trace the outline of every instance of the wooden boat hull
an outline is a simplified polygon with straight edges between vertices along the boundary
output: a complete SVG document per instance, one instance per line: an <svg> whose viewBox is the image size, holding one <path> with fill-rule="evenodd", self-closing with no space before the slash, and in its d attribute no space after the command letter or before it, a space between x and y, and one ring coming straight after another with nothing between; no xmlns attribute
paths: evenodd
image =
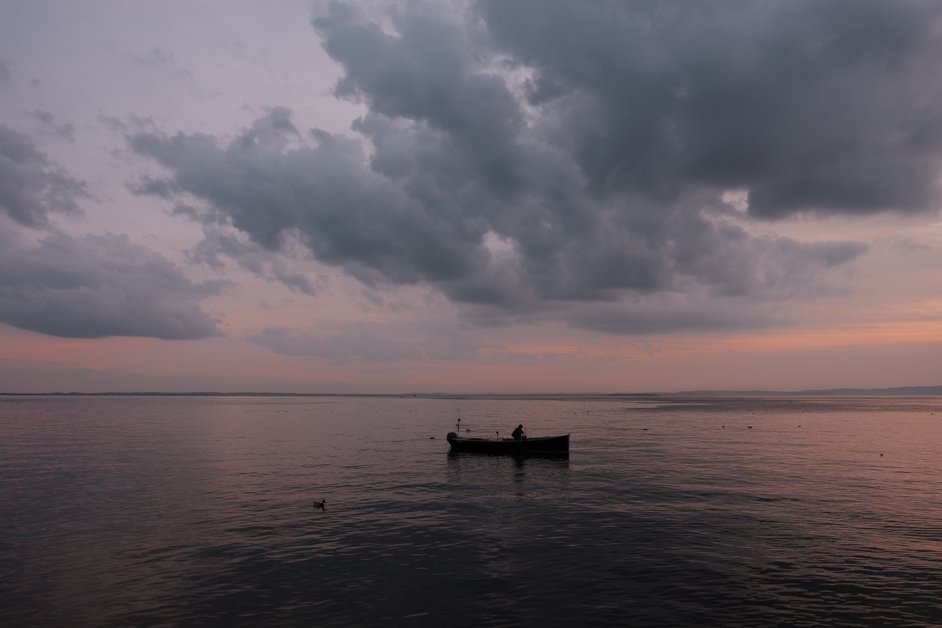
<svg viewBox="0 0 942 628"><path fill-rule="evenodd" d="M529 438L518 440L506 438L501 439L485 438L466 438L458 436L455 432L448 432L447 439L453 452L474 453L497 455L533 456L567 456L569 452L569 434L561 436Z"/></svg>

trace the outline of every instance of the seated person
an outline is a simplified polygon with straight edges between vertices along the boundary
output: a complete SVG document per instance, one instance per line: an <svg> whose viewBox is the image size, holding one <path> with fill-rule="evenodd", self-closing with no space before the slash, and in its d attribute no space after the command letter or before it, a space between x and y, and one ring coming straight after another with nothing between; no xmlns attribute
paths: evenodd
<svg viewBox="0 0 942 628"><path fill-rule="evenodd" d="M512 436L514 440L518 440L525 439L525 433L522 424L520 424L512 431Z"/></svg>

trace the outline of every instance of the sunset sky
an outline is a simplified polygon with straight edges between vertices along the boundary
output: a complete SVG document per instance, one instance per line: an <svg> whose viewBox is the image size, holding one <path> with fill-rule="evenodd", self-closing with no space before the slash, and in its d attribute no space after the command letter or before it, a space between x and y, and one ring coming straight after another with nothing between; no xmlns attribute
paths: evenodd
<svg viewBox="0 0 942 628"><path fill-rule="evenodd" d="M412 2L7 0L0 4L0 392L89 391L468 392L636 392L702 389L793 389L942 385L942 2L894 0L658 1L485 0Z"/></svg>

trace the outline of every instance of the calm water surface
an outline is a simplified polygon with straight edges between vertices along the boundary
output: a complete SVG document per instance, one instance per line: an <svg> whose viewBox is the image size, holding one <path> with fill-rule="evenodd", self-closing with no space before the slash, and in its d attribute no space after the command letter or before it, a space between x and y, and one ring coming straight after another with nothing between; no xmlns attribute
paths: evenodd
<svg viewBox="0 0 942 628"><path fill-rule="evenodd" d="M942 617L942 398L821 399L447 398L342 398L0 397L0 626L337 625L467 626L530 625L940 625ZM460 412L463 426L480 435L508 434L521 421L532 436L572 432L572 455L566 460L449 455L444 437ZM313 500L327 499L326 511L312 509Z"/></svg>

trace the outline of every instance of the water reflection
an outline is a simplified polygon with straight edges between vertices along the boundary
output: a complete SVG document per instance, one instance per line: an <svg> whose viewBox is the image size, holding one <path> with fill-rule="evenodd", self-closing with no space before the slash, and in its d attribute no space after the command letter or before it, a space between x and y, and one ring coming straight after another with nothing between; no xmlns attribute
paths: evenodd
<svg viewBox="0 0 942 628"><path fill-rule="evenodd" d="M491 474L491 479L501 476L509 470L513 470L513 477L522 479L528 475L537 479L548 479L559 476L561 472L570 472L570 457L549 456L545 457L531 456L506 456L453 452L446 453L450 477L457 480L463 471L467 470L479 475L486 475Z"/></svg>
<svg viewBox="0 0 942 628"><path fill-rule="evenodd" d="M533 464L548 463L555 467L569 467L569 457L561 455L548 455L530 454L525 456L495 455L449 451L446 454L450 462L457 462L464 458L473 460L478 459L511 460L520 468L525 468L527 464Z"/></svg>

